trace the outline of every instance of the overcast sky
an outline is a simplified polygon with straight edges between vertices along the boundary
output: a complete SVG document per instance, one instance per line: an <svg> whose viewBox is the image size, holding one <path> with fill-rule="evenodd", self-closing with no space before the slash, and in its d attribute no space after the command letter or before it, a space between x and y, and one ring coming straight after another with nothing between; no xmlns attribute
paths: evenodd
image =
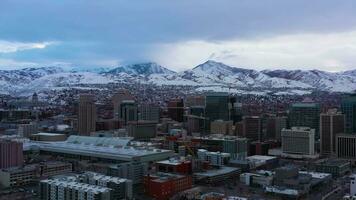
<svg viewBox="0 0 356 200"><path fill-rule="evenodd" d="M257 69L317 69L331 71L356 69L356 0L187 0L38 0L0 0L0 69L12 69L30 66L41 66L54 64L85 67L102 66L113 66L152 61L177 71L193 67L209 59L219 61L233 66Z"/></svg>

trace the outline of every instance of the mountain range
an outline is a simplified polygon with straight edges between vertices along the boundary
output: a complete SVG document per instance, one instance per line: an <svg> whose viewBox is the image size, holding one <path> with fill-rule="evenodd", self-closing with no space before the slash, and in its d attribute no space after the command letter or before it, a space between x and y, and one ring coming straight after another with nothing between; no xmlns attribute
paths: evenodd
<svg viewBox="0 0 356 200"><path fill-rule="evenodd" d="M260 71L249 69L232 67L219 62L209 60L189 70L178 72L172 71L153 62L121 66L114 68L102 68L95 70L81 71L69 70L59 66L51 67L27 68L15 70L0 70L0 93L4 94L19 95L27 95L33 92L37 92L48 90L74 87L80 85L86 85L86 87L93 87L96 85L103 85L111 83L124 83L131 84L135 83L146 84L151 84L161 86L169 85L180 86L191 86L200 91L225 91L235 93L241 93L262 94L271 93L279 95L288 94L305 94L314 91L341 92L349 93L356 91L356 70L340 72L335 73L317 70L264 70Z"/></svg>

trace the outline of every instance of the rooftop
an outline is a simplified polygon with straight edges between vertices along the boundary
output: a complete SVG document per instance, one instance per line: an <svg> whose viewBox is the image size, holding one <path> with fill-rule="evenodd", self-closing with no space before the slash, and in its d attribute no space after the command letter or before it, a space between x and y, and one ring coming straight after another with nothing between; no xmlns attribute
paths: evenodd
<svg viewBox="0 0 356 200"><path fill-rule="evenodd" d="M96 185L92 185L84 183L80 183L78 182L65 180L55 179L49 179L45 180L42 180L41 183L47 183L51 185L66 187L74 189L91 193L97 194L105 192L109 192L112 190L108 188Z"/></svg>
<svg viewBox="0 0 356 200"><path fill-rule="evenodd" d="M238 168L223 166L223 167L216 169L206 170L208 171L202 172L198 172L194 173L194 175L204 177L210 177L226 174L233 172L235 172L239 170L239 168Z"/></svg>

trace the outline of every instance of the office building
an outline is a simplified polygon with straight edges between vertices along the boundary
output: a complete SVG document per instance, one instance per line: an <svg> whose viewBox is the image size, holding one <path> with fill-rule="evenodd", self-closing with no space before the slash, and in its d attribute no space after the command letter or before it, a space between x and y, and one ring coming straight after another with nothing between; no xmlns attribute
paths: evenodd
<svg viewBox="0 0 356 200"><path fill-rule="evenodd" d="M189 107L200 106L204 107L205 105L205 96L188 96L185 101L185 107Z"/></svg>
<svg viewBox="0 0 356 200"><path fill-rule="evenodd" d="M168 117L178 122L183 122L184 112L184 104L183 99L171 99L167 104L168 113Z"/></svg>
<svg viewBox="0 0 356 200"><path fill-rule="evenodd" d="M315 165L315 169L317 172L326 173L330 173L335 178L343 176L349 172L351 171L351 165L350 161L346 160L338 159L328 159L320 162L317 162Z"/></svg>
<svg viewBox="0 0 356 200"><path fill-rule="evenodd" d="M282 140L282 149L283 153L292 154L313 155L315 154L314 144L315 142L315 130L307 127L293 127L290 129L282 129L281 142Z"/></svg>
<svg viewBox="0 0 356 200"><path fill-rule="evenodd" d="M125 178L131 180L133 184L138 184L143 182L143 176L147 175L148 167L149 167L147 162L141 162L136 161L132 162L127 162L118 164L114 164L108 167L108 174L109 176L113 176Z"/></svg>
<svg viewBox="0 0 356 200"><path fill-rule="evenodd" d="M221 120L228 121L229 119L229 97L228 93L210 93L206 95L205 110L205 116L209 122L211 122L215 120Z"/></svg>
<svg viewBox="0 0 356 200"><path fill-rule="evenodd" d="M329 112L320 114L320 150L321 154L326 155L330 155L335 153L336 151L336 146L335 142L336 136L337 134L344 133L344 122L345 116L339 112L338 113L336 109L328 110L328 111Z"/></svg>
<svg viewBox="0 0 356 200"><path fill-rule="evenodd" d="M156 162L156 167L157 171L161 172L179 174L191 174L192 172L192 165L191 161L186 160L182 160L171 158L172 159Z"/></svg>
<svg viewBox="0 0 356 200"><path fill-rule="evenodd" d="M213 136L203 137L199 137L193 138L193 140L200 143L201 147L210 151L229 153L232 160L233 159L242 159L246 157L247 156L248 148L248 140L245 138L239 138L235 136L220 136L220 137L212 135Z"/></svg>
<svg viewBox="0 0 356 200"><path fill-rule="evenodd" d="M90 133L95 131L96 119L96 107L94 101L94 96L89 94L81 94L79 98L79 100L78 127L79 135L87 136L91 134Z"/></svg>
<svg viewBox="0 0 356 200"><path fill-rule="evenodd" d="M0 139L0 169L8 168L13 167L17 167L22 165L23 163L23 146L21 142L18 142L4 139Z"/></svg>
<svg viewBox="0 0 356 200"><path fill-rule="evenodd" d="M0 170L0 185L6 188L11 187L17 187L24 186L35 183L38 179L39 177L37 165L27 165L23 167L13 167Z"/></svg>
<svg viewBox="0 0 356 200"><path fill-rule="evenodd" d="M29 137L33 134L36 134L38 131L38 127L37 123L33 122L32 122L28 124L22 124L18 125L18 135L20 135L22 137Z"/></svg>
<svg viewBox="0 0 356 200"><path fill-rule="evenodd" d="M150 175L150 174L145 176L144 179L144 183L145 193L150 196L157 200L166 200L173 196L173 195L185 190L190 189L192 186L192 177L188 175L181 175L166 173L158 173L156 174Z"/></svg>
<svg viewBox="0 0 356 200"><path fill-rule="evenodd" d="M151 121L157 122L158 123L160 119L160 107L156 105L145 104L138 106L138 120Z"/></svg>
<svg viewBox="0 0 356 200"><path fill-rule="evenodd" d="M151 138L152 138L156 137L157 129L157 123L154 121L132 121L134 122L129 122L127 126L128 135L129 137L133 137L136 140L148 140Z"/></svg>
<svg viewBox="0 0 356 200"><path fill-rule="evenodd" d="M268 116L268 117L264 119L265 120L261 122L265 124L261 127L266 129L264 130L262 130L262 134L264 133L266 138L269 139L274 139L280 141L281 139L281 131L283 128L287 128L287 117L273 116Z"/></svg>
<svg viewBox="0 0 356 200"><path fill-rule="evenodd" d="M339 158L347 159L353 161L355 161L356 159L356 135L354 134L338 134L336 137L336 156Z"/></svg>
<svg viewBox="0 0 356 200"><path fill-rule="evenodd" d="M114 95L112 99L114 110L114 116L117 120L120 116L121 110L121 105L122 101L126 100L130 100L133 101L134 99L134 97L130 94L128 90L122 89L121 89Z"/></svg>
<svg viewBox="0 0 356 200"><path fill-rule="evenodd" d="M202 160L203 161L207 161L211 164L209 165L218 166L222 166L228 163L230 159L230 154L228 153L214 152L210 152L204 149L198 149L197 156L198 154L198 159Z"/></svg>
<svg viewBox="0 0 356 200"><path fill-rule="evenodd" d="M229 135L233 135L233 122L231 121L215 120L216 121L212 121L210 125L210 133L215 134Z"/></svg>
<svg viewBox="0 0 356 200"><path fill-rule="evenodd" d="M356 94L355 94L348 97L346 97L342 100L341 105L341 110L342 112L345 116L345 132L348 133L356 133Z"/></svg>
<svg viewBox="0 0 356 200"><path fill-rule="evenodd" d="M262 121L260 117L258 116L244 116L243 119L243 136L253 141L260 140L262 140L262 132L261 134Z"/></svg>
<svg viewBox="0 0 356 200"><path fill-rule="evenodd" d="M124 125L126 125L130 122L137 121L138 119L138 105L134 102L136 101L130 100L123 100L120 105L120 109L119 118L123 121Z"/></svg>
<svg viewBox="0 0 356 200"><path fill-rule="evenodd" d="M297 103L293 104L290 106L289 115L289 123L290 127L308 127L315 130L316 137L319 138L319 129L320 109L320 105L316 103L303 102L301 103Z"/></svg>

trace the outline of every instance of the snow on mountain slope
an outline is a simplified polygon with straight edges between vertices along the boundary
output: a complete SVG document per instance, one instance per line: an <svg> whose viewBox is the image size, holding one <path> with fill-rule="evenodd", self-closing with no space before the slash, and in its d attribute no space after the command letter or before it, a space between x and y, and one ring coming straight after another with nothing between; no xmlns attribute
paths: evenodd
<svg viewBox="0 0 356 200"><path fill-rule="evenodd" d="M121 66L113 69L103 74L105 74L116 75L122 73L130 74L131 75L148 76L152 74L172 74L176 73L155 63L151 62L150 63L132 64L134 65Z"/></svg>
<svg viewBox="0 0 356 200"><path fill-rule="evenodd" d="M336 73L326 72L318 70L311 70L307 71L297 70L290 71L286 70L266 70L262 72L272 77L283 78L291 80L296 81L310 85L320 90L335 92L353 92L356 88L356 73L353 73L353 71L350 71L342 73Z"/></svg>
<svg viewBox="0 0 356 200"><path fill-rule="evenodd" d="M334 73L317 70L269 70L259 71L248 69L232 67L221 63L210 60L192 69L177 73L155 63L146 63L122 66L109 70L105 67L94 70L87 71L83 70L66 70L59 66L35 68L28 68L17 70L0 70L0 93L5 94L20 94L46 90L50 90L56 88L90 87L98 84L103 85L110 83L145 84L152 84L160 86L169 85L177 85L192 86L201 91L209 90L218 91L229 91L239 93L262 94L272 93L281 95L288 94L307 94L314 90L320 90L332 92L353 92L356 88L356 70Z"/></svg>

